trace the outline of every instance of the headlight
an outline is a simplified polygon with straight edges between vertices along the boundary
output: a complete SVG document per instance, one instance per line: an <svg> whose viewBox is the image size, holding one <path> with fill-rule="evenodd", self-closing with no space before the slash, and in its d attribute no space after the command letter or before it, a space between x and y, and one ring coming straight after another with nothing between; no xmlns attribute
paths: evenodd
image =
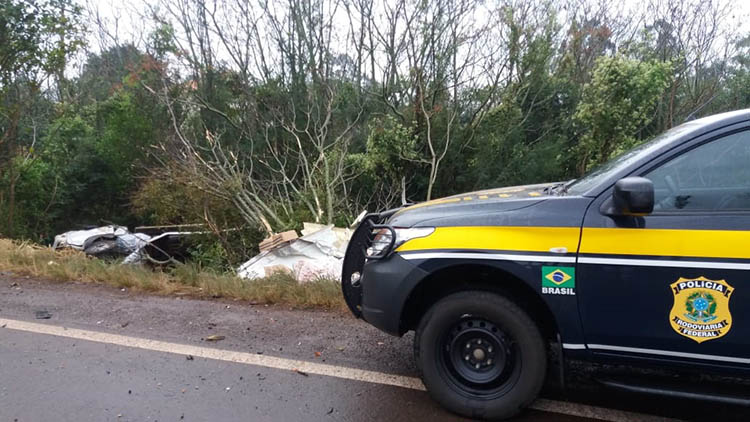
<svg viewBox="0 0 750 422"><path fill-rule="evenodd" d="M372 232L372 239L370 247L367 249L366 254L368 258L379 257L383 257L385 253L389 251L388 248L392 245L391 249L395 249L407 241L414 239L428 236L434 232L435 227L421 227L419 228L375 228ZM392 237L395 233L395 239Z"/></svg>
<svg viewBox="0 0 750 422"><path fill-rule="evenodd" d="M370 245L367 249L366 254L368 258L381 256L391 244L395 244L394 242L392 230L388 228L377 228L372 230L372 238Z"/></svg>

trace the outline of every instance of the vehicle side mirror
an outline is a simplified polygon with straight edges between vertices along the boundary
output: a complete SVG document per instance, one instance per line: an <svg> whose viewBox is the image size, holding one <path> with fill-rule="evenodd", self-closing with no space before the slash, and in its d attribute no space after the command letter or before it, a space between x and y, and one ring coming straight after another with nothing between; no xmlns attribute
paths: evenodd
<svg viewBox="0 0 750 422"><path fill-rule="evenodd" d="M606 214L611 215L642 216L649 214L653 211L654 205L654 188L651 180L641 177L629 177L618 180L615 184L612 196L611 201L606 208Z"/></svg>

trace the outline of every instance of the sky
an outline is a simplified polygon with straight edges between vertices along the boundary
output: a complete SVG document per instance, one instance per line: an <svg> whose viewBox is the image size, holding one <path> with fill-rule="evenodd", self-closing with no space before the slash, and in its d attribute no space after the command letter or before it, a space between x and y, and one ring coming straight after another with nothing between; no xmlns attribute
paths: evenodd
<svg viewBox="0 0 750 422"><path fill-rule="evenodd" d="M102 46L128 42L132 42L141 47L147 42L145 38L151 29L150 8L158 8L159 0L74 0L93 14L91 18L101 20L107 27L107 31L98 31L95 24L88 25L89 52L95 53L101 50ZM724 0L730 3L736 19L740 24L739 29L740 33L750 33L750 0ZM642 7L643 0L610 0L613 9L628 9ZM85 61L85 56L81 56L78 66ZM689 2L701 2L706 0L685 0ZM343 27L347 27L347 22L342 22Z"/></svg>

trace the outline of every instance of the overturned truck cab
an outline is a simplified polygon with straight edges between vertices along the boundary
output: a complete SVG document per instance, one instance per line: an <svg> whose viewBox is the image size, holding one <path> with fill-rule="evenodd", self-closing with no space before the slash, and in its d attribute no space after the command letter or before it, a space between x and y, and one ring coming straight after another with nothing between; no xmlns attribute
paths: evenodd
<svg viewBox="0 0 750 422"><path fill-rule="evenodd" d="M744 110L687 122L625 153L579 179L557 183L502 188L463 194L365 216L351 238L343 265L341 290L353 315L394 336L415 330L415 357L430 395L449 410L470 417L501 419L514 415L536 398L545 379L551 348L560 350L563 358L640 366L656 365L682 371L750 374L750 249L746 247L750 234L750 110ZM650 387L612 381L611 386L639 391L696 397L690 386L663 388ZM723 397L733 403L743 397Z"/></svg>

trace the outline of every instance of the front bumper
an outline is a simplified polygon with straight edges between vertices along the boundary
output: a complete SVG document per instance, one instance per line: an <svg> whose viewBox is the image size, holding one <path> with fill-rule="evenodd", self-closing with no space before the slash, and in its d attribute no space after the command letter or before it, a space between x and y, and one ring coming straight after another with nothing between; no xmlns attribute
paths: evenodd
<svg viewBox="0 0 750 422"><path fill-rule="evenodd" d="M396 209L378 214L367 214L353 234L348 245L342 268L342 292L347 305L355 316L363 319L378 328L390 334L401 335L400 320L404 305L413 287L428 274L420 269L413 263L404 259L398 254L393 252L393 243L379 257L366 259L366 251L373 239L373 229L383 228L394 229L384 224Z"/></svg>
<svg viewBox="0 0 750 422"><path fill-rule="evenodd" d="M403 334L401 319L406 301L414 288L428 273L403 258L399 254L395 253L382 260L368 261L364 266L361 280L362 290L362 316L364 320L386 333L399 336Z"/></svg>

